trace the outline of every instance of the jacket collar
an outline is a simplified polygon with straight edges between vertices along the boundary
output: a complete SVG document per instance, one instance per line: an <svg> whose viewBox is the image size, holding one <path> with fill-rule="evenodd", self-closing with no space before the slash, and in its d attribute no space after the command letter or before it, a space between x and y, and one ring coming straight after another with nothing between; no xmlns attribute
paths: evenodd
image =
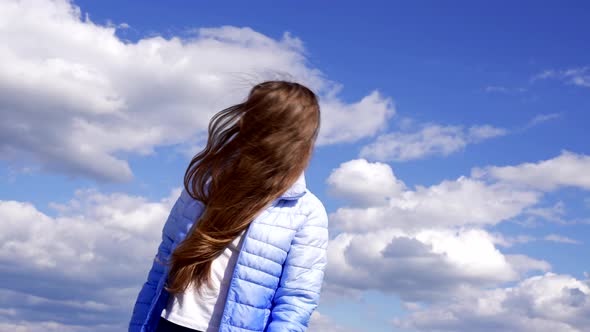
<svg viewBox="0 0 590 332"><path fill-rule="evenodd" d="M306 191L306 187L305 172L302 172L299 177L293 185L284 193L278 198L288 200L296 199L304 195Z"/></svg>

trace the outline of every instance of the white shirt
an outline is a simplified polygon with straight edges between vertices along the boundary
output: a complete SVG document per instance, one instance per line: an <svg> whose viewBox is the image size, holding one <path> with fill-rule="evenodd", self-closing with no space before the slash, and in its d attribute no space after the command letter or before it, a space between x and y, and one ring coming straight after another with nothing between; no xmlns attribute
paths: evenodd
<svg viewBox="0 0 590 332"><path fill-rule="evenodd" d="M176 294L170 297L166 308L162 312L160 316L176 324L193 329L206 332L217 332L223 311L229 285L243 240L244 230L222 253L222 254L212 261L211 274L211 281L214 288L209 288L206 284L202 287L200 295L194 288L192 281L184 293Z"/></svg>

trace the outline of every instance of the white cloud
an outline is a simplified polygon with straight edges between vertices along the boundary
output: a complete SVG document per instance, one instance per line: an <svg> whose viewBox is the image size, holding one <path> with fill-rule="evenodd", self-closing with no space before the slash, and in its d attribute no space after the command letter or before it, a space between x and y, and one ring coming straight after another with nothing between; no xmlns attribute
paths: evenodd
<svg viewBox="0 0 590 332"><path fill-rule="evenodd" d="M534 217L552 222L563 224L567 223L564 218L566 214L565 205L562 201L560 201L549 207L533 207L525 209L525 214L529 216Z"/></svg>
<svg viewBox="0 0 590 332"><path fill-rule="evenodd" d="M404 318L394 320L394 324L400 327L426 332L443 331L447 332L460 331L503 331L526 332L530 331L551 332L555 331L566 332L581 332L590 330L590 289L587 281L578 280L570 276L551 273L525 279L513 287L474 291L469 293L456 294L445 301L424 309L420 308Z"/></svg>
<svg viewBox="0 0 590 332"><path fill-rule="evenodd" d="M195 145L197 139L202 139L211 116L219 110L243 99L251 85L265 79L286 78L305 83L321 95L323 125L318 144L349 142L372 135L379 131L394 112L391 100L374 91L359 101L348 104L338 98L339 85L326 79L322 72L308 66L302 41L286 32L278 41L251 29L229 26L195 29L193 36L183 39L176 37L168 39L157 36L143 38L135 42L126 42L116 37L117 24L102 26L81 17L80 9L66 0L0 1L0 33L3 42L0 46L0 106L3 119L0 123L0 152L4 158L14 161L29 158L30 164L39 163L47 170L107 180L125 181L133 176L124 154L152 154L157 146L178 144Z"/></svg>
<svg viewBox="0 0 590 332"><path fill-rule="evenodd" d="M444 127L437 125L430 125L417 132L409 133L394 132L378 136L376 141L362 148L359 156L378 160L387 161L391 160L398 161L404 161L423 158L424 157L437 154L446 156L455 151L462 149L467 144L462 136L462 129L457 126L448 126Z"/></svg>
<svg viewBox="0 0 590 332"><path fill-rule="evenodd" d="M450 293L467 292L484 287L491 287L518 280L532 271L549 271L550 263L518 254L504 254L495 245L507 247L517 244L538 240L532 236L505 236L488 232L479 227L490 226L525 215L535 215L549 218L557 213L562 214L563 204L558 203L550 209L536 208L544 192L501 181L496 182L462 176L454 180L445 180L429 187L418 186L414 189L408 189L401 180L396 178L388 165L380 163L371 163L361 159L342 163L339 168L334 169L327 182L331 192L344 198L352 204L348 207L342 207L330 214L331 228L335 237L330 241L327 280L328 289L351 289L360 291L375 290L396 293L403 301L436 303ZM545 240L558 240L553 235Z"/></svg>
<svg viewBox="0 0 590 332"><path fill-rule="evenodd" d="M577 240L564 236L556 234L550 234L546 236L545 235L544 240L553 242L569 244L581 244L581 242Z"/></svg>
<svg viewBox="0 0 590 332"><path fill-rule="evenodd" d="M527 235L507 236L499 233L492 233L494 245L495 244L505 247L511 247L516 244L522 244L531 242L536 240L537 239L533 236Z"/></svg>
<svg viewBox="0 0 590 332"><path fill-rule="evenodd" d="M331 228L336 236L330 241L327 277L329 289L346 288L360 290L374 289L399 294L404 301L429 301L466 288L488 286L519 279L521 275L532 270L547 271L551 266L546 262L537 260L521 255L504 255L495 246L499 241L497 236L477 227L496 224L522 214L525 209L536 204L540 197L540 192L521 190L502 184L489 183L461 176L455 180L447 180L429 187L417 186L415 190L408 189L401 180L396 178L388 165L359 159L343 163L328 177L329 191L346 199L352 206L339 208L330 215Z"/></svg>
<svg viewBox="0 0 590 332"><path fill-rule="evenodd" d="M507 131L506 129L494 127L490 125L477 125L469 128L468 133L468 140L473 142L477 142L495 137L507 135Z"/></svg>
<svg viewBox="0 0 590 332"><path fill-rule="evenodd" d="M590 87L590 66L586 66L582 67L576 67L567 69L559 70L549 69L542 72L533 76L531 79L532 82L540 80L551 79L555 79L565 81L566 83L575 85L583 87Z"/></svg>
<svg viewBox="0 0 590 332"><path fill-rule="evenodd" d="M561 187L577 187L583 189L590 189L590 156L578 154L563 149L561 153L558 157L533 163L524 163L514 166L490 166L483 168L475 168L472 173L475 177L488 177L510 183L514 185L519 184L532 188L547 191L555 190Z"/></svg>
<svg viewBox="0 0 590 332"><path fill-rule="evenodd" d="M506 259L515 270L518 274L522 276L530 271L550 271L550 265L547 261L533 259L525 255L519 254L509 254L511 255L506 255Z"/></svg>
<svg viewBox="0 0 590 332"><path fill-rule="evenodd" d="M489 125L479 125L470 127L466 129L462 126L444 126L433 124L425 124L418 131L412 132L394 132L381 135L376 138L375 142L369 144L363 147L360 152L360 157L368 158L383 161L405 161L419 159L435 155L446 156L463 149L469 144L476 143L489 138L506 135L507 131L501 128L497 128Z"/></svg>
<svg viewBox="0 0 590 332"><path fill-rule="evenodd" d="M373 91L358 102L350 104L346 104L337 99L332 92L322 99L321 109L326 116L322 118L322 134L317 143L323 145L344 142L353 142L381 131L385 129L387 124L387 120L395 114L395 110L392 99L383 97L378 91Z"/></svg>
<svg viewBox="0 0 590 332"><path fill-rule="evenodd" d="M562 113L549 113L547 114L541 114L537 115L532 119L529 122L524 128L529 128L545 122L553 120L562 117Z"/></svg>
<svg viewBox="0 0 590 332"><path fill-rule="evenodd" d="M335 230L351 232L373 231L387 227L394 227L406 230L421 229L432 227L451 227L469 225L494 225L498 223L520 215L524 209L537 203L540 197L539 192L528 190L521 190L501 184L491 184L478 180L462 176L454 180L445 180L440 183L429 187L417 186L415 190L406 190L388 198L384 193L380 199L378 195L385 192L394 193L403 183L399 180L395 180L395 185L383 183L383 189L370 191L369 187L364 191L359 188L355 191L349 190L346 184L347 178L342 178L340 182L332 181L329 190L337 194L338 189L345 189L342 195L352 202L377 202L387 199L387 204L375 204L371 206L362 206L342 207L330 214L331 225ZM371 192L372 196L371 200L367 200L367 192ZM344 171L336 169L332 174L337 174Z"/></svg>
<svg viewBox="0 0 590 332"><path fill-rule="evenodd" d="M489 85L491 86L486 86L484 89L485 92L490 93L498 93L511 94L522 93L528 91L526 90L528 89L519 87L517 88L501 86L497 86Z"/></svg>
<svg viewBox="0 0 590 332"><path fill-rule="evenodd" d="M404 183L396 178L388 164L379 163L370 163L363 159L357 159L343 163L331 173L326 182L329 186L330 192L335 195L349 200L353 204L357 206L377 206L387 204L389 198L393 196L398 196L405 188Z"/></svg>
<svg viewBox="0 0 590 332"><path fill-rule="evenodd" d="M14 201L0 201L0 218L3 222L0 231L0 271L3 279L3 288L0 292L0 307L6 310L0 313L0 319L6 327L11 324L23 331L35 330L84 331L119 330L121 324L129 319L132 306L141 285L144 281L160 240L162 227L173 204L180 192L177 188L167 197L159 201L151 202L144 198L120 194L105 195L92 190L77 191L75 199L64 205L53 204L59 215L52 217L43 213L30 203ZM94 329L81 327L93 325Z"/></svg>
<svg viewBox="0 0 590 332"><path fill-rule="evenodd" d="M524 273L534 270L546 271L551 267L548 263L523 256L504 255L494 246L493 237L484 230L474 229L452 230L448 229L419 231L412 234L390 228L383 228L382 230L366 233L340 233L329 243L328 258L327 283L359 290L376 290L395 293L405 301L439 301L450 294L477 287L490 286L509 281L517 280Z"/></svg>

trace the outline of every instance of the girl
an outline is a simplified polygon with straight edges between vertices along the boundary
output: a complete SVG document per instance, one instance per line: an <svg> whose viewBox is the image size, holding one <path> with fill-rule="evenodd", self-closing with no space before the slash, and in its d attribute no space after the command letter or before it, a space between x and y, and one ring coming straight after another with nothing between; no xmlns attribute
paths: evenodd
<svg viewBox="0 0 590 332"><path fill-rule="evenodd" d="M306 186L304 171L309 163L320 126L320 109L316 95L304 85L286 81L267 81L254 86L244 102L225 109L214 115L210 122L207 146L192 159L185 174L183 191L173 207L162 231L162 239L145 283L138 294L128 331L157 332L173 331L268 332L306 331L312 313L318 305L325 270L328 239L328 218L323 204Z"/></svg>

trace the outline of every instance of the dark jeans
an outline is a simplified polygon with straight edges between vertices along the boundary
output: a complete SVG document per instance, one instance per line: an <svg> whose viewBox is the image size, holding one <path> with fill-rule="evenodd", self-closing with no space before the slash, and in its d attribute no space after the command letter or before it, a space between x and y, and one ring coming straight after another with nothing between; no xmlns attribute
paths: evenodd
<svg viewBox="0 0 590 332"><path fill-rule="evenodd" d="M169 321L162 317L160 317L159 322L158 324L155 332L203 332L196 330L192 329L182 326L176 324Z"/></svg>

